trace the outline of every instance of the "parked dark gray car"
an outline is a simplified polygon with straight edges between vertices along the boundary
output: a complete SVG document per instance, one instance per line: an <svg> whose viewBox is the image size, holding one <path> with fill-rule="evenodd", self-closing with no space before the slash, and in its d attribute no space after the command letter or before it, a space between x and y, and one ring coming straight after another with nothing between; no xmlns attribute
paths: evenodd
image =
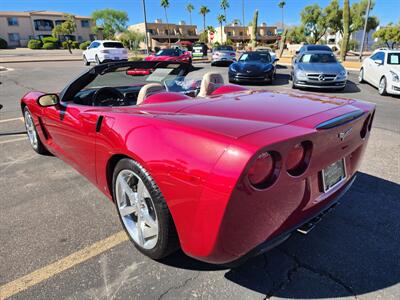
<svg viewBox="0 0 400 300"><path fill-rule="evenodd" d="M327 51L308 51L301 54L294 62L291 74L292 88L307 88L330 89L344 89L346 85L348 73L345 69L337 60L333 52Z"/></svg>

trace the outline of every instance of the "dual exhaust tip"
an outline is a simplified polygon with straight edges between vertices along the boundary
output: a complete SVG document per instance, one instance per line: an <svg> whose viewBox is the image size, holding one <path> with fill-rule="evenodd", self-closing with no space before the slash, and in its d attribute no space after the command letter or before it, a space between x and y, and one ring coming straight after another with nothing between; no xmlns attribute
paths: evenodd
<svg viewBox="0 0 400 300"><path fill-rule="evenodd" d="M327 209L322 212L317 216L305 223L297 229L297 233L298 232L305 235L309 233L312 229L314 229L317 224L321 221L323 216L324 216L333 210L339 203L338 201L337 203L335 203Z"/></svg>

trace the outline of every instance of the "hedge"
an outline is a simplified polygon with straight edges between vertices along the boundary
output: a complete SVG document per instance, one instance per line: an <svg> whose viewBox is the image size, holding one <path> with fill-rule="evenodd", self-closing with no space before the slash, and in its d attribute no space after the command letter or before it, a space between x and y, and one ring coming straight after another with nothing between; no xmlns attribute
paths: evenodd
<svg viewBox="0 0 400 300"><path fill-rule="evenodd" d="M79 43L76 41L72 41L71 44L71 49L79 49ZM63 42L62 43L62 48L64 49L68 49L68 43L69 42L65 41Z"/></svg>
<svg viewBox="0 0 400 300"><path fill-rule="evenodd" d="M44 43L42 48L47 50L56 49L57 49L57 45L55 43L47 42L48 43Z"/></svg>
<svg viewBox="0 0 400 300"><path fill-rule="evenodd" d="M42 40L43 44L48 43L52 43L56 44L60 42L59 41L57 38L53 37L44 37L40 40Z"/></svg>
<svg viewBox="0 0 400 300"><path fill-rule="evenodd" d="M28 48L33 49L41 49L43 44L42 45L42 41L33 39L31 40L29 40L28 44Z"/></svg>
<svg viewBox="0 0 400 300"><path fill-rule="evenodd" d="M82 42L79 46L80 49L82 50L86 50L87 48L91 43L90 41L84 41L86 42Z"/></svg>
<svg viewBox="0 0 400 300"><path fill-rule="evenodd" d="M0 49L4 49L8 48L8 46L7 41L2 38L0 38Z"/></svg>

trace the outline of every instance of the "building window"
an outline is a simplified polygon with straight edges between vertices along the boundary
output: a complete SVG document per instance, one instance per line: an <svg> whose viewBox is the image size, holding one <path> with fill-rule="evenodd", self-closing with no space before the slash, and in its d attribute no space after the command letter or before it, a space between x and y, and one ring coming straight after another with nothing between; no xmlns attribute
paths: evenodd
<svg viewBox="0 0 400 300"><path fill-rule="evenodd" d="M155 33L154 29L148 29L148 33L153 34L151 35L155 34Z"/></svg>
<svg viewBox="0 0 400 300"><path fill-rule="evenodd" d="M56 20L55 23L56 26L60 25L66 21L64 20Z"/></svg>
<svg viewBox="0 0 400 300"><path fill-rule="evenodd" d="M39 20L34 20L34 24L35 30L40 31L51 31L54 27L53 21L52 20L38 19Z"/></svg>
<svg viewBox="0 0 400 300"><path fill-rule="evenodd" d="M232 32L228 31L227 34L228 37L231 37L232 36Z"/></svg>
<svg viewBox="0 0 400 300"><path fill-rule="evenodd" d="M90 21L88 20L81 20L81 27L88 28L90 27Z"/></svg>
<svg viewBox="0 0 400 300"><path fill-rule="evenodd" d="M168 35L169 34L168 29L165 29L164 31L165 35Z"/></svg>
<svg viewBox="0 0 400 300"><path fill-rule="evenodd" d="M97 39L96 35L95 34L91 34L89 35L90 41L93 41Z"/></svg>
<svg viewBox="0 0 400 300"><path fill-rule="evenodd" d="M7 17L8 25L11 26L18 26L19 24L18 25L18 21L17 17L9 17L8 19Z"/></svg>
<svg viewBox="0 0 400 300"><path fill-rule="evenodd" d="M83 37L79 35L78 38L78 42L81 43L83 42Z"/></svg>
<svg viewBox="0 0 400 300"><path fill-rule="evenodd" d="M242 31L238 33L240 34L238 35L243 36L243 32Z"/></svg>
<svg viewBox="0 0 400 300"><path fill-rule="evenodd" d="M9 33L8 36L9 41L12 42L19 42L20 40L20 38L19 33Z"/></svg>

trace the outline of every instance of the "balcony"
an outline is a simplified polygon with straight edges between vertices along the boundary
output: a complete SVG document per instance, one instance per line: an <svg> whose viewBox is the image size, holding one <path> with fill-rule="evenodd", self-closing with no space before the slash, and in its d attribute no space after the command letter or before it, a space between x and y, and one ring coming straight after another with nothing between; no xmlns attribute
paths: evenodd
<svg viewBox="0 0 400 300"><path fill-rule="evenodd" d="M36 19L38 20L34 20L34 27L36 31L52 31L53 27L54 29L54 24L52 20L40 19Z"/></svg>

